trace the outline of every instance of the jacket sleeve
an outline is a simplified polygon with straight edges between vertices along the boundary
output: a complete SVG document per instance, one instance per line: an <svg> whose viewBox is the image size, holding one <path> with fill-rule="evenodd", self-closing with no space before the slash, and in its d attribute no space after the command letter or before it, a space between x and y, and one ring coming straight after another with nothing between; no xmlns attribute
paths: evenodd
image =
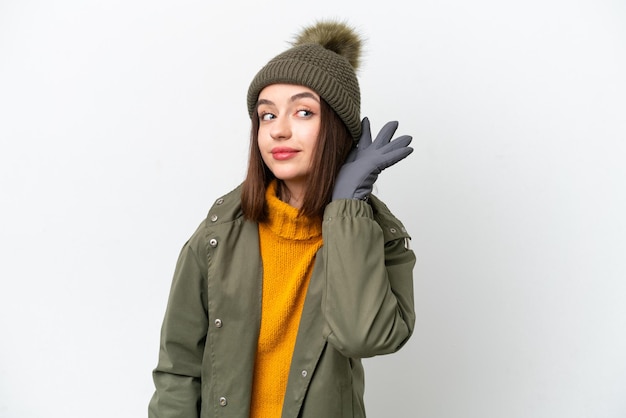
<svg viewBox="0 0 626 418"><path fill-rule="evenodd" d="M197 232L182 248L177 262L165 315L161 330L160 347L158 363L153 372L153 378L156 389L149 404L149 418L196 418L200 416L201 394L201 366L207 332L208 319L206 301L206 259L202 253L202 241Z"/></svg>
<svg viewBox="0 0 626 418"><path fill-rule="evenodd" d="M367 202L352 199L332 201L326 208L323 223L323 235L324 243L322 253L325 272L325 285L322 302L322 309L326 323L324 335L328 342L347 357L362 358L394 352L401 348L412 334L415 321L413 286L413 268L415 264L415 255L406 245L409 237L402 225L378 199L376 214Z"/></svg>

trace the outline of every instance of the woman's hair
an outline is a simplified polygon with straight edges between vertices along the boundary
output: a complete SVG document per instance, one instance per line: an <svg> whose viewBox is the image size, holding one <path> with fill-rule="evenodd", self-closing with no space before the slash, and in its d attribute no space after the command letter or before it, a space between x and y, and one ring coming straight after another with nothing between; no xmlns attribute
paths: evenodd
<svg viewBox="0 0 626 418"><path fill-rule="evenodd" d="M326 205L330 202L337 175L348 154L355 143L353 137L344 123L326 102L322 98L320 112L321 117L319 134L311 164L311 169L306 181L306 190L300 214L309 217L322 217ZM265 201L266 186L276 178L263 161L258 145L259 118L255 115L251 118L252 122L250 140L249 161L247 175L243 183L241 200L243 214L246 219L258 222L264 222L268 216ZM281 180L277 180L277 190L284 193L288 192Z"/></svg>

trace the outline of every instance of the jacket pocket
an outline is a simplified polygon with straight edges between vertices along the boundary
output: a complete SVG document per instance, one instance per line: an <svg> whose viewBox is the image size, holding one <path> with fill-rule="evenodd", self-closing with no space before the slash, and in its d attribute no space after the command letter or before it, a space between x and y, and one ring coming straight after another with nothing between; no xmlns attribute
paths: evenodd
<svg viewBox="0 0 626 418"><path fill-rule="evenodd" d="M354 414L353 405L354 405L353 370L350 359L342 355L327 343L313 375L299 416L301 418L349 418L362 416L362 414Z"/></svg>

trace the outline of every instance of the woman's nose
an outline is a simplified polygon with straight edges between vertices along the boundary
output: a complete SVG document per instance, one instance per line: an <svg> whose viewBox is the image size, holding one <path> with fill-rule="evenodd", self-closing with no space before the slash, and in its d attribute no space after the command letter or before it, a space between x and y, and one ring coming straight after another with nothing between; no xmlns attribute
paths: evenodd
<svg viewBox="0 0 626 418"><path fill-rule="evenodd" d="M288 118L284 117L277 117L272 124L272 128L270 132L272 138L277 140L284 139L288 139L291 135L291 129L290 124Z"/></svg>

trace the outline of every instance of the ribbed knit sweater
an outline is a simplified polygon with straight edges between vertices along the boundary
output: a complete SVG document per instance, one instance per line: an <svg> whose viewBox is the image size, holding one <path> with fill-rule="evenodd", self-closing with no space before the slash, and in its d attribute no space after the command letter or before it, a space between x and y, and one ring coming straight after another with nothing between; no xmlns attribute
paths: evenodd
<svg viewBox="0 0 626 418"><path fill-rule="evenodd" d="M291 360L305 298L316 252L322 246L321 221L300 216L297 209L276 198L276 184L272 183L267 187L266 198L269 216L267 221L259 224L260 251L263 265L263 283L261 323L254 372L250 418L280 418Z"/></svg>

